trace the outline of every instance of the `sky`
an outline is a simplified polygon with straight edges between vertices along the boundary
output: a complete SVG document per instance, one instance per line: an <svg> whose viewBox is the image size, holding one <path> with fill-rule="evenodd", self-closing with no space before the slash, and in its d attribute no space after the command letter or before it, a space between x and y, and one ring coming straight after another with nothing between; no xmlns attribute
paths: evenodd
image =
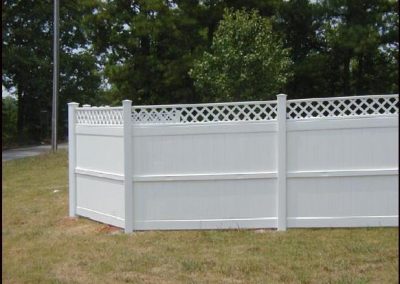
<svg viewBox="0 0 400 284"><path fill-rule="evenodd" d="M2 98L9 97L17 98L15 97L16 96L8 92L6 88L5 89L4 85L2 85Z"/></svg>

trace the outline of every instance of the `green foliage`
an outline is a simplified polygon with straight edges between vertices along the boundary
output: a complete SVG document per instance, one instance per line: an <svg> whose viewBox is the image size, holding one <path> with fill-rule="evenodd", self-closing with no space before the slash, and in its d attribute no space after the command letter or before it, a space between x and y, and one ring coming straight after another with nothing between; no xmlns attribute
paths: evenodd
<svg viewBox="0 0 400 284"><path fill-rule="evenodd" d="M24 1L8 0L3 2L2 21L3 34L2 65L2 82L7 88L15 87L18 105L17 128L20 143L37 142L50 136L50 123L52 99L53 29L53 2L49 0L43 1L36 1L30 0ZM82 1L61 1L60 6L60 81L59 104L59 134L61 138L64 134L66 129L66 118L67 102L74 100L84 103L89 102L95 103L97 91L100 84L100 76L97 69L95 56L88 47L88 42L82 29L82 15L89 12L92 4L90 0ZM48 113L44 118L43 113Z"/></svg>
<svg viewBox="0 0 400 284"><path fill-rule="evenodd" d="M14 98L10 97L6 97L2 98L2 143L3 147L6 145L10 145L16 142L17 138L17 130L16 126L17 122L17 102Z"/></svg>
<svg viewBox="0 0 400 284"><path fill-rule="evenodd" d="M291 48L291 57L294 61L293 70L294 76L288 81L287 88L288 94L292 97L320 97L344 95L359 95L385 93L398 93L398 25L399 19L397 11L398 2L388 0L331 0L319 1L313 4L306 0L296 0L283 3L280 7L275 24L276 30L280 32L285 39L285 46Z"/></svg>
<svg viewBox="0 0 400 284"><path fill-rule="evenodd" d="M399 18L396 9L397 4L393 1L380 1L374 0L364 1L358 0L356 1L343 0L339 1L326 1L322 3L327 15L324 22L324 26L327 44L332 48L331 55L336 57L336 65L339 66L340 74L338 81L341 94L371 94L385 92L398 92L398 89L392 89L387 85L381 81L381 77L377 74L384 74L389 78L398 77L398 72L395 66L398 65L398 55L395 55L397 49L398 53L398 24ZM336 24L332 24L335 20Z"/></svg>
<svg viewBox="0 0 400 284"><path fill-rule="evenodd" d="M105 104L120 105L122 99L132 99L134 104L190 103L206 101L270 99L280 92L285 92L292 98L322 97L359 94L398 93L399 42L398 29L399 21L398 2L391 0L328 0L318 1L300 0L282 1L206 0L202 1L182 0L139 0L135 1L115 0L72 0L60 2L60 60L59 135L66 133L67 102L74 101L96 105ZM2 14L3 45L2 52L2 84L8 89L14 86L17 99L17 133L22 143L42 140L50 135L50 126L52 87L53 1L15 0L4 0Z"/></svg>
<svg viewBox="0 0 400 284"><path fill-rule="evenodd" d="M202 26L199 22L202 18L204 13L199 6L191 2L185 1L179 2L181 8L177 9L171 8L173 3L160 0L152 1L136 1L130 4L125 1L112 1L108 3L98 2L95 14L87 15L84 20L90 40L92 41L97 54L102 58L101 63L104 67L104 73L112 87L107 93L110 102L120 104L122 99L132 99L135 104L174 103L196 101L195 92L190 78L187 73L192 64L193 59L204 50L206 43L206 35Z"/></svg>
<svg viewBox="0 0 400 284"><path fill-rule="evenodd" d="M190 71L190 75L194 78L196 88L201 95L203 100L210 101L225 101L271 99L278 93L283 91L289 74L288 70L291 63L288 50L284 48L279 38L273 33L271 24L269 20L260 16L255 10L248 12L244 10L226 10L214 36L210 52L204 52L203 57L194 62L194 67Z"/></svg>

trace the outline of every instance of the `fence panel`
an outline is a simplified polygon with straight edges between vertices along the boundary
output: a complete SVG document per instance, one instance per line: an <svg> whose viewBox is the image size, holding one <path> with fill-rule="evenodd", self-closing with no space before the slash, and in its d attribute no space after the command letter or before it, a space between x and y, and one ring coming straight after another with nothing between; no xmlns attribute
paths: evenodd
<svg viewBox="0 0 400 284"><path fill-rule="evenodd" d="M397 225L397 214L398 186L397 182L398 132L397 118L382 117L380 118L353 118L333 119L308 123L304 121L292 121L288 123L288 227L324 227Z"/></svg>
<svg viewBox="0 0 400 284"><path fill-rule="evenodd" d="M276 121L253 123L245 122L237 122L233 124L189 125L151 126L141 125L133 128L134 149L133 153L134 197L133 214L135 221L134 228L139 230L150 229L199 229L257 227L276 227L276 150Z"/></svg>
<svg viewBox="0 0 400 284"><path fill-rule="evenodd" d="M125 217L124 208L124 162L122 116L122 108L97 108L84 107L76 109L76 114L75 137L76 145L75 152L76 156L75 173L77 191L76 192L76 214L102 222L121 227L124 227L124 221Z"/></svg>

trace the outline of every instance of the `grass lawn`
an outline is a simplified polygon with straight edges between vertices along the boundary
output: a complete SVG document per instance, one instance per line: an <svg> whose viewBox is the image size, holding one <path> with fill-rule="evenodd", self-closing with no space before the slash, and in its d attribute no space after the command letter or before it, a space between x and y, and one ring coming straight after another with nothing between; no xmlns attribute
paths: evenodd
<svg viewBox="0 0 400 284"><path fill-rule="evenodd" d="M123 234L121 230L83 218L69 219L67 204L67 155L64 150L57 153L2 163L3 180L2 201L3 272L2 277L3 283L276 283L398 283L398 228L322 229L290 229L286 232L243 230L219 231L197 231L139 232L129 235Z"/></svg>

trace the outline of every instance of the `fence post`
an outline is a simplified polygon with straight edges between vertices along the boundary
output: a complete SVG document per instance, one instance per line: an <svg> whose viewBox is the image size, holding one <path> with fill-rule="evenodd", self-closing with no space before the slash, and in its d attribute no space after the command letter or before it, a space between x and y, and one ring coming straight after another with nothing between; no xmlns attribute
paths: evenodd
<svg viewBox="0 0 400 284"><path fill-rule="evenodd" d="M278 94L277 97L277 106L278 110L277 112L278 134L278 158L277 181L278 188L277 195L277 211L278 225L277 227L278 231L285 231L287 226L286 224L287 219L286 198L286 153L287 149L286 144L286 106L287 94Z"/></svg>
<svg viewBox="0 0 400 284"><path fill-rule="evenodd" d="M125 233L133 232L133 182L132 175L133 177L132 166L132 118L132 100L123 100L123 128L124 150L124 187L125 221Z"/></svg>
<svg viewBox="0 0 400 284"><path fill-rule="evenodd" d="M75 131L76 127L76 115L75 111L79 104L74 102L70 102L72 103L68 103L68 145L69 167L69 217L75 217L76 215L77 200L76 197L76 175L75 171L76 165L76 135Z"/></svg>

